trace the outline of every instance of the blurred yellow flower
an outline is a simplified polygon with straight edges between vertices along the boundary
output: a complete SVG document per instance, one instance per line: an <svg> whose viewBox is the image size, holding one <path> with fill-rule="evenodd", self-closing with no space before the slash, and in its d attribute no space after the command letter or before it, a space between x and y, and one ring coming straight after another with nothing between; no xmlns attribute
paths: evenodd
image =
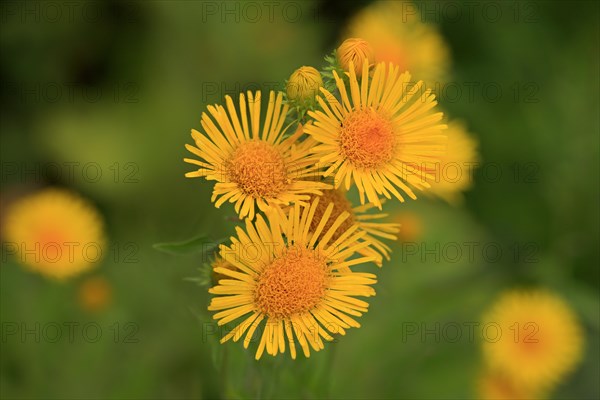
<svg viewBox="0 0 600 400"><path fill-rule="evenodd" d="M513 290L502 295L482 319L490 338L486 337L483 346L484 357L490 369L502 372L519 387L529 390L545 390L557 383L568 373L572 371L581 359L583 343L582 332L574 313L562 299L544 290Z"/></svg>
<svg viewBox="0 0 600 400"><path fill-rule="evenodd" d="M374 57L373 62L390 62L398 65L401 71L410 71L415 78L426 82L427 86L437 89L436 83L443 83L447 80L450 63L450 55L448 46L434 25L423 22L421 16L414 8L406 7L409 2L395 1L378 1L365 8L349 21L345 37L360 37L368 41L373 49Z"/></svg>
<svg viewBox="0 0 600 400"><path fill-rule="evenodd" d="M200 159L185 158L184 161L199 167L196 171L186 173L186 177L203 177L208 180L216 181L211 199L217 208L227 201L235 204L235 210L241 218L254 218L256 212L255 207L262 211L299 201L307 200L310 194L321 194L320 189L325 189L330 186L310 179L317 175L318 166L309 155L308 149L315 144L311 140L297 141L303 132L301 126L292 136L284 137L288 127L283 128L289 106L283 104L283 93L270 92L268 108L261 122L261 92L257 91L254 95L249 91L247 97L240 93L240 112L238 113L230 96L226 96L227 109L220 105L208 106L208 110L218 125L204 112L201 123L205 134L192 129L192 136L197 146L185 145L188 150Z"/></svg>
<svg viewBox="0 0 600 400"><path fill-rule="evenodd" d="M501 373L493 372L488 371L480 377L477 387L477 398L483 400L515 400L538 399L543 398L540 393L531 390L517 385Z"/></svg>
<svg viewBox="0 0 600 400"><path fill-rule="evenodd" d="M352 225L357 224L360 230L366 231L365 236L361 239L369 243L369 246L358 251L363 255L376 257L375 263L380 267L382 264L382 258L390 259L391 248L378 238L383 238L393 240L397 239L395 234L399 232L400 225L396 223L387 223L379 221L389 215L380 213L376 214L369 213L368 211L376 206L369 204L353 207L351 203L347 198L345 193L338 189L324 190L323 194L320 198L311 226L311 230L315 230L319 222L326 211L330 203L334 204L333 210L327 223L324 228L325 231L329 229L336 218L344 212L348 212L349 216L333 235L332 240L335 240L350 228Z"/></svg>
<svg viewBox="0 0 600 400"><path fill-rule="evenodd" d="M373 296L375 292L371 285L377 282L374 274L353 272L348 267L373 261L373 257L353 257L357 251L367 246L367 242L357 243L367 232L359 232L357 225L350 226L337 240L332 239L336 231L350 215L346 211L338 216L328 230L324 229L332 213L333 204L329 205L317 227L311 231L312 220L319 202L317 197L308 208L295 204L282 224L278 218L273 219L273 212L267 213L269 225L259 213L254 224L250 219L246 219L246 230L237 227L237 237L232 237L232 246L221 246L220 255L236 267L236 271L226 268L216 268L214 271L230 278L220 280L218 285L208 290L214 295L208 309L217 312L214 316L220 326L244 317L234 328L221 339L221 344L231 339L237 342L245 333L244 347L247 348L258 329L260 339L255 358L259 359L264 351L273 356L284 353L287 345L292 358L296 358L296 340L307 358L311 355L309 345L315 352L324 348L323 338L327 341L333 340L332 334L345 334L345 329L361 326L353 317L361 316L368 308L368 303L356 298Z"/></svg>
<svg viewBox="0 0 600 400"><path fill-rule="evenodd" d="M337 189L344 181L346 190L354 181L359 191L361 204L365 204L365 194L369 203L381 208L380 194L390 199L392 195L404 202L401 190L411 198L417 199L411 187L422 190L430 187L429 181L435 178L422 166L440 161L446 147L445 125L441 123L443 113L435 110L437 102L429 89L422 91L422 82L410 86L410 73L400 74L397 66L380 63L374 69L371 81L368 74L369 65L365 59L360 85L352 67L349 74L349 89L334 70L333 74L341 97L340 102L325 88L317 100L322 110L307 112L314 122L306 125L305 131L320 144L310 148L322 164L329 166L323 175L328 176L334 174L334 185Z"/></svg>
<svg viewBox="0 0 600 400"><path fill-rule="evenodd" d="M14 251L20 263L48 277L63 279L79 274L96 266L102 258L105 242L102 217L91 204L77 195L61 189L45 189L17 201L8 208L4 228L4 238L7 247Z"/></svg>
<svg viewBox="0 0 600 400"><path fill-rule="evenodd" d="M440 197L452 204L460 204L464 199L463 192L467 191L473 184L473 173L477 166L480 160L477 148L479 143L468 132L463 123L455 121L449 123L448 130L446 131L448 138L446 151L439 162L432 166L432 173L437 177L431 184L431 193Z"/></svg>
<svg viewBox="0 0 600 400"><path fill-rule="evenodd" d="M287 82L286 91L288 99L295 102L313 101L316 95L319 91L319 88L323 86L323 81L320 72L314 68L309 66L303 66L293 72Z"/></svg>
<svg viewBox="0 0 600 400"><path fill-rule="evenodd" d="M374 61L373 50L369 43L365 40L360 38L351 38L344 40L337 50L337 57L341 67L346 71L350 71L351 67L358 78L362 75L362 65L366 60L370 60L371 64Z"/></svg>
<svg viewBox="0 0 600 400"><path fill-rule="evenodd" d="M94 276L87 279L81 283L78 292L79 303L83 309L89 312L100 312L107 308L112 299L112 289L110 284L107 279L101 276Z"/></svg>

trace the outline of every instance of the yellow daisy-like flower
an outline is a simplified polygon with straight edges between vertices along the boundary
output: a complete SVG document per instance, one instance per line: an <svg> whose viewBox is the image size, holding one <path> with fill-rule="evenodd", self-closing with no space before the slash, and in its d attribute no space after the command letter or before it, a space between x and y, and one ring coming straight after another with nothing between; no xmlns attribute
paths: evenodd
<svg viewBox="0 0 600 400"><path fill-rule="evenodd" d="M399 66L401 71L409 70L416 77L425 81L429 87L437 87L436 83L444 82L448 79L450 63L450 52L447 44L434 25L422 21L421 16L415 9L408 10L409 2L383 1L378 1L367 7L352 18L348 25L346 37L360 37L369 42L373 50L375 62L390 62Z"/></svg>
<svg viewBox="0 0 600 400"><path fill-rule="evenodd" d="M296 358L296 340L306 357L310 357L310 346L315 352L324 348L323 338L327 341L333 340L332 334L345 334L345 329L361 326L353 317L358 317L368 310L368 303L356 298L373 296L375 292L371 285L377 282L374 274L353 272L348 267L372 261L374 257L354 256L357 251L367 246L367 242L359 242L366 232L359 232L357 225L350 226L337 240L332 240L336 231L350 215L346 212L340 214L334 221L329 229L324 229L332 213L334 204L330 204L314 230L310 229L320 200L316 199L308 208L294 204L283 224L272 213L268 213L269 224L258 214L255 223L246 219L246 231L236 227L237 238L231 237L232 245L228 247L221 245L220 255L236 267L236 271L226 268L215 268L216 272L231 278L219 280L219 285L208 290L215 295L209 306L209 310L217 312L214 316L220 326L241 318L236 327L221 339L221 344L231 339L238 341L244 336L244 347L247 348L258 329L260 339L255 358L259 359L264 351L273 356L284 352L288 346L292 358Z"/></svg>
<svg viewBox="0 0 600 400"><path fill-rule="evenodd" d="M542 393L537 392L527 388L519 386L502 374L500 373L488 371L480 377L477 388L477 398L484 400L515 400L538 399L543 398Z"/></svg>
<svg viewBox="0 0 600 400"><path fill-rule="evenodd" d="M491 308L483 320L486 338L483 348L485 358L490 368L503 373L518 386L531 390L546 389L555 384L574 368L581 359L583 343L582 333L576 317L567 304L560 298L543 290L528 291L514 290L503 295Z"/></svg>
<svg viewBox="0 0 600 400"><path fill-rule="evenodd" d="M380 194L390 199L392 194L401 201L405 201L398 188L412 198L417 199L410 186L421 190L430 187L429 182L436 177L425 168L439 161L446 148L445 125L440 123L444 113L433 111L437 103L429 88L422 93L422 82L410 86L410 74L406 72L400 75L398 66L381 64L376 65L370 80L368 60L364 60L360 85L352 67L349 73L349 95L343 80L334 71L334 75L341 98L341 102L325 89L321 89L324 96L317 97L322 111L309 111L309 116L315 120L305 127L305 131L320 144L311 149L322 164L330 165L323 176L334 175L334 184L337 189L343 181L347 190L353 181L359 190L361 204L365 204L365 194L369 202L381 208Z"/></svg>
<svg viewBox="0 0 600 400"><path fill-rule="evenodd" d="M477 141L468 133L463 123L455 121L449 123L447 134L448 138L447 143L447 149L438 164L432 166L432 173L437 177L431 184L431 193L440 197L452 204L460 204L464 199L463 192L467 191L473 184L473 173L477 166L480 160L477 149L478 145Z"/></svg>
<svg viewBox="0 0 600 400"><path fill-rule="evenodd" d="M325 189L330 186L314 180L318 167L309 156L308 150L314 143L309 140L297 141L303 132L301 127L293 134L286 138L285 133L287 129L283 127L289 106L283 104L282 93L270 92L268 108L264 120L261 120L261 92L257 91L254 95L249 91L247 97L240 93L240 112L238 113L230 96L226 96L227 109L219 105L207 107L216 124L207 114L203 112L201 123L205 134L191 130L196 146L186 145L186 148L201 160L187 158L183 161L201 167L195 171L186 173L186 177L203 177L208 180L216 181L211 199L217 208L227 201L235 204L235 210L241 218L254 218L256 205L260 211L266 211L270 208L308 199L310 194L321 194L320 189Z"/></svg>
<svg viewBox="0 0 600 400"><path fill-rule="evenodd" d="M63 279L79 274L97 265L102 258L105 243L102 217L92 205L75 194L60 189L46 189L16 201L8 210L4 227L4 238L6 247L15 255L20 263L48 277Z"/></svg>
<svg viewBox="0 0 600 400"><path fill-rule="evenodd" d="M361 239L369 243L369 246L359 250L359 253L368 256L372 256L376 258L375 262L378 266L382 266L382 258L390 259L391 248L380 240L379 238L394 240L398 238L394 235L400 231L400 224L394 223L386 223L379 221L389 216L386 214L381 213L373 214L368 212L376 206L369 204L353 207L343 191L338 189L324 190L323 195L319 196L320 200L316 209L312 224L311 225L311 230L316 229L318 223L326 211L331 202L334 206L332 213L329 220L323 230L328 230L331 226L336 218L343 213L348 212L349 216L333 235L332 240L335 240L354 224L358 225L359 229L366 231L365 236Z"/></svg>

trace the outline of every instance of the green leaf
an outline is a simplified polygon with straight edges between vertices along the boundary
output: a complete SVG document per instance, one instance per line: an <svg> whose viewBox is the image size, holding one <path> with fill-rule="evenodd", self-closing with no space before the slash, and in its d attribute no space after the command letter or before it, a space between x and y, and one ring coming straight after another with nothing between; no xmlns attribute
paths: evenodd
<svg viewBox="0 0 600 400"><path fill-rule="evenodd" d="M187 240L178 242L173 242L157 243L153 245L153 248L159 251L174 255L185 255L198 253L204 255L215 250L219 244L223 243L225 239L214 240L204 235L200 235Z"/></svg>

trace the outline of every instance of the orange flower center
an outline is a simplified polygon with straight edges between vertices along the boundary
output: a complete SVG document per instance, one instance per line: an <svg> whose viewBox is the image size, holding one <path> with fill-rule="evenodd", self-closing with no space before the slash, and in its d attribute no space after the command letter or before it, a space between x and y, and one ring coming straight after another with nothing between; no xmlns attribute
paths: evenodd
<svg viewBox="0 0 600 400"><path fill-rule="evenodd" d="M68 239L67 238L66 234L58 229L52 229L48 228L39 233L37 243L39 246L40 257L45 261L52 263L56 263L62 260L72 263L73 261L69 256L69 248L66 246L67 242L76 242Z"/></svg>
<svg viewBox="0 0 600 400"><path fill-rule="evenodd" d="M349 229L353 225L355 220L352 205L341 191L337 190L323 190L323 196L313 196L311 203L314 197L319 197L319 202L316 208L315 213L310 226L310 231L314 232L320 222L327 207L331 203L335 204L330 216L324 227L322 234L326 233L333 224L339 215L346 211L350 213L350 215L340 226L332 237L331 242L335 241L340 236Z"/></svg>
<svg viewBox="0 0 600 400"><path fill-rule="evenodd" d="M229 179L237 184L240 189L244 194L259 197L275 197L285 189L287 185L287 170L283 156L274 146L262 141L250 141L239 146L227 163L226 170Z"/></svg>
<svg viewBox="0 0 600 400"><path fill-rule="evenodd" d="M288 248L283 255L277 258L263 270L258 279L255 295L255 301L260 311L272 318L281 319L288 318L294 315L308 311L317 305L325 295L329 277L327 264L324 257L320 257L314 250L305 248L297 245Z"/></svg>
<svg viewBox="0 0 600 400"><path fill-rule="evenodd" d="M342 154L355 166L361 168L376 168L390 161L394 157L395 143L395 137L393 128L391 122L372 109L365 109L352 112L343 120L340 136L340 145Z"/></svg>

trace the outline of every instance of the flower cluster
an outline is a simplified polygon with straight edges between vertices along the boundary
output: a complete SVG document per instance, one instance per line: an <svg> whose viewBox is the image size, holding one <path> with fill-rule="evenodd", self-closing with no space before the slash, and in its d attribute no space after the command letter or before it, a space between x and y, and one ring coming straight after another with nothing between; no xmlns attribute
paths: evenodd
<svg viewBox="0 0 600 400"><path fill-rule="evenodd" d="M414 82L410 73L394 63L378 62L368 42L357 37L345 41L327 58L328 64L321 73L314 67L303 66L294 72L285 84L286 92L242 92L237 101L226 95L224 105L209 106L201 118L202 131L192 130L193 145L185 146L195 157L183 159L196 167L186 177L215 181L212 198L217 209L229 201L246 228L238 227L229 245L222 245L212 268L216 285L209 290L214 296L209 306L220 326L232 323L232 329L222 338L222 342L242 340L247 348L256 334L258 338L257 360L265 351L274 356L289 349L292 359L296 357L298 343L305 356L324 347L323 343L359 324L355 319L368 310L368 303L358 298L374 296L375 274L357 271L360 265L371 263L381 266L384 259L390 260L391 248L383 240L395 240L400 225L385 221L387 214L373 211L390 202L417 198L417 193L435 188L439 183L432 167L455 158L448 154L448 127L435 95L422 81ZM347 193L357 191L359 204L353 205ZM456 186L459 192L469 186L462 182ZM439 185L439 194L453 190ZM451 136L459 140L460 132Z"/></svg>

